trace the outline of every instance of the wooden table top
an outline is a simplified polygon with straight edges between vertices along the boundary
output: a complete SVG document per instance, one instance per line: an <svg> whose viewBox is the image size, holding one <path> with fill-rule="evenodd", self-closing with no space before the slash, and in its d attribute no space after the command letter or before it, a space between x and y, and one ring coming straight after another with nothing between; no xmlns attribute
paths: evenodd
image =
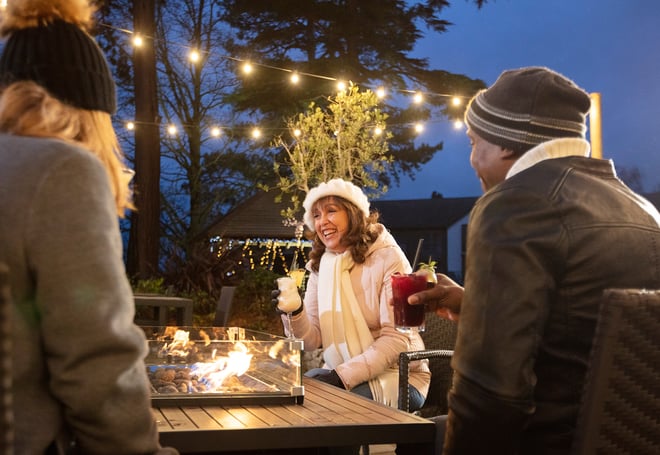
<svg viewBox="0 0 660 455"><path fill-rule="evenodd" d="M303 404L276 404L220 406L171 406L154 408L162 445L176 448L182 453L222 452L227 451L325 447L369 444L410 443L418 444L418 454L432 453L436 426L429 420L382 405L368 399L313 379L304 378L305 394Z"/></svg>

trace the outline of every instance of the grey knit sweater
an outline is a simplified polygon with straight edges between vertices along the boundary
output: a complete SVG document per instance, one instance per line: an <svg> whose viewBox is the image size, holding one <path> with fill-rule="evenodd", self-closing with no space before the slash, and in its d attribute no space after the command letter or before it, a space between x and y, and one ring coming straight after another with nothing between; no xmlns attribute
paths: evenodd
<svg viewBox="0 0 660 455"><path fill-rule="evenodd" d="M65 444L74 437L81 452L87 454L111 454L152 453L159 449L156 425L151 413L147 378L143 362L147 347L142 331L133 324L134 304L121 257L122 247L114 200L107 175L99 160L90 153L61 141L0 135L0 260L9 266L13 301L13 339L14 347L13 392L16 432L15 454L39 454L55 440Z"/></svg>

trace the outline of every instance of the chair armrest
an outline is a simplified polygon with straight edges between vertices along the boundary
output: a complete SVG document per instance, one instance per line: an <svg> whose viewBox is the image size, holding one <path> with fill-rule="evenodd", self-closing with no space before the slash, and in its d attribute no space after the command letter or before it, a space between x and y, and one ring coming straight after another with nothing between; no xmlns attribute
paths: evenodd
<svg viewBox="0 0 660 455"><path fill-rule="evenodd" d="M418 351L411 351L399 353L399 386L398 409L410 412L408 387L409 383L408 377L409 373L409 362L423 359L442 358L452 358L454 351L452 350L420 350Z"/></svg>

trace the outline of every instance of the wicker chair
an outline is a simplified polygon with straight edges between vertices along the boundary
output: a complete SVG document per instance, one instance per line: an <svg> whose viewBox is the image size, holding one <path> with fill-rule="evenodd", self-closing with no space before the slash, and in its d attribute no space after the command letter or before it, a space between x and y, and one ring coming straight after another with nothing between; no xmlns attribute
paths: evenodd
<svg viewBox="0 0 660 455"><path fill-rule="evenodd" d="M412 351L401 353L399 359L399 399L398 408L407 412L413 411L420 416L429 417L447 413L447 393L450 387L453 372L450 366L450 362L456 340L457 324L431 313L426 313L425 330L422 334L426 350ZM422 408L417 410L411 410L409 406L408 383L408 366L410 361L428 359L431 372L431 381L427 398Z"/></svg>
<svg viewBox="0 0 660 455"><path fill-rule="evenodd" d="M643 455L660 454L660 291L625 289L605 291L594 340L575 436L572 453L576 455L601 454L606 455Z"/></svg>
<svg viewBox="0 0 660 455"><path fill-rule="evenodd" d="M12 358L11 323L10 315L11 313L11 301L9 285L8 269L6 265L0 263L0 454L8 455L13 453L13 446L14 432L11 388L12 388L11 368Z"/></svg>

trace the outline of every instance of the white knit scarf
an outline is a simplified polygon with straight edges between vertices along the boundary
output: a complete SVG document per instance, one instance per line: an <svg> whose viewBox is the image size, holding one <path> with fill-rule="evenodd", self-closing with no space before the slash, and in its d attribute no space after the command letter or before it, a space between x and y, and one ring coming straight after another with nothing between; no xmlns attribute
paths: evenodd
<svg viewBox="0 0 660 455"><path fill-rule="evenodd" d="M339 254L326 251L321 258L319 267L318 307L325 363L332 369L358 355L364 352L374 341L360 308L351 283L350 271L354 265L351 255L349 251ZM396 369L389 369L376 378L370 380L369 384L374 400L395 407L398 399L398 373Z"/></svg>

